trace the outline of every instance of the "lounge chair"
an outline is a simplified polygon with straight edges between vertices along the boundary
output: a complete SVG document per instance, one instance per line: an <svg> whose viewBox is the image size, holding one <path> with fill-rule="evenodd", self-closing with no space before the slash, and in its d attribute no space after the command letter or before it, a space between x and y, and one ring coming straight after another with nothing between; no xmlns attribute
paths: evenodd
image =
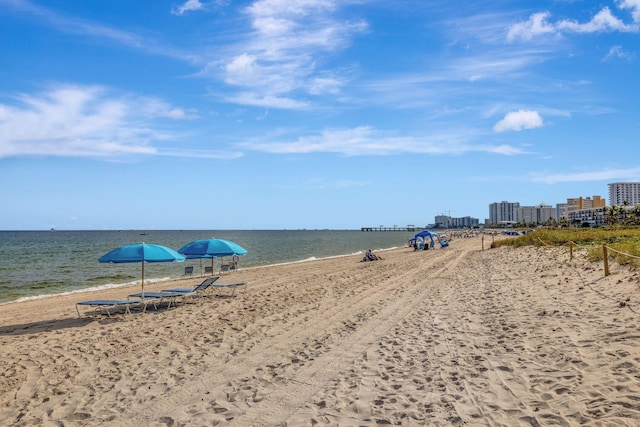
<svg viewBox="0 0 640 427"><path fill-rule="evenodd" d="M192 266L186 266L184 270L184 276L191 276L193 275L194 267Z"/></svg>
<svg viewBox="0 0 640 427"><path fill-rule="evenodd" d="M128 298L143 298L151 301L157 310L157 302L167 302L167 311L172 305L176 305L178 297L184 300L185 294L178 292L143 292L128 295Z"/></svg>
<svg viewBox="0 0 640 427"><path fill-rule="evenodd" d="M205 279L204 281L192 288L178 288L180 287L167 289L162 290L162 292L177 293L181 293L186 295L201 294L212 286L214 282L218 280L220 276L216 276L209 278Z"/></svg>
<svg viewBox="0 0 640 427"><path fill-rule="evenodd" d="M204 269L204 275L208 275L206 274L212 275L213 273L213 267L211 266L205 266Z"/></svg>
<svg viewBox="0 0 640 427"><path fill-rule="evenodd" d="M246 291L246 287L248 284L247 282L227 283L219 283L217 282L210 285L217 290L216 295L221 297L221 293L223 289L230 289L231 291L230 296L234 296L236 288L244 286L245 288L245 293Z"/></svg>
<svg viewBox="0 0 640 427"><path fill-rule="evenodd" d="M120 300L105 299L101 300L93 300L83 301L76 303L76 309L79 317L81 317L79 309L79 305L94 307L95 313L99 313L103 309L110 318L112 313L112 312L119 309L124 309L125 314L131 314L130 310L130 306L137 304L141 306L143 313L146 309L147 303L150 302L146 299L134 299Z"/></svg>

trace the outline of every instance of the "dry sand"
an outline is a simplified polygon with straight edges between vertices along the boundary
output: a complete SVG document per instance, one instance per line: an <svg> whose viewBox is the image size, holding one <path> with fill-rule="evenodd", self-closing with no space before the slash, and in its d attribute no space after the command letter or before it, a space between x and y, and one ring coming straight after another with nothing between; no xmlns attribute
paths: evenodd
<svg viewBox="0 0 640 427"><path fill-rule="evenodd" d="M640 426L640 302L637 273L614 265L610 276L604 277L602 264L586 262L579 251L571 262L566 248L481 249L481 237L454 240L449 249L414 252L407 247L382 253L384 260L362 264L356 256L239 271L220 279L251 282L246 291L233 297L212 297L166 310L89 319L76 317L75 301L125 296L130 290L124 289L0 306L0 353L3 366L0 377L0 425L234 426L387 425L441 426ZM197 284L199 278L179 281L181 286ZM148 285L147 290L157 290L173 285Z"/></svg>

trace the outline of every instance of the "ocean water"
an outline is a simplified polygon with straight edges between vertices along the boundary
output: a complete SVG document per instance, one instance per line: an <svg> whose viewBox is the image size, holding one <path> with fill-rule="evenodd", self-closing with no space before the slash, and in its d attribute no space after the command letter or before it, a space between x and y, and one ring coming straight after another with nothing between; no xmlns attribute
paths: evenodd
<svg viewBox="0 0 640 427"><path fill-rule="evenodd" d="M240 257L240 269L275 264L298 262L329 257L356 254L369 248L375 251L404 246L415 233L409 232L373 232L326 230L256 230L222 231L202 230L138 231L0 231L0 303L80 291L92 288L116 287L141 282L141 267L140 263L124 264L106 264L98 262L98 258L118 246L142 242L163 245L177 250L191 241L213 237L234 241L246 249L248 254ZM145 283L175 279L183 276L185 266L194 266L194 276L202 273L204 266L211 266L211 259L196 259L178 263L145 263ZM221 259L214 259L215 270L219 268Z"/></svg>

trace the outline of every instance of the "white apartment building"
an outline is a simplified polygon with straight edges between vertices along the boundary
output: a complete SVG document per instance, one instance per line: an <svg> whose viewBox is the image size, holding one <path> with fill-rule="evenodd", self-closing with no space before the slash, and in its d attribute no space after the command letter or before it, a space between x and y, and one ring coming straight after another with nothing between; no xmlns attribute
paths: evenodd
<svg viewBox="0 0 640 427"><path fill-rule="evenodd" d="M519 222L526 223L536 223L540 224L544 223L548 221L554 221L558 219L558 215L557 209L549 205L542 203L540 205L534 206L524 206L518 208L518 214Z"/></svg>
<svg viewBox="0 0 640 427"><path fill-rule="evenodd" d="M479 225L479 219L468 216L456 218L445 215L440 215L436 216L434 222L436 227L445 229L446 228L470 228Z"/></svg>
<svg viewBox="0 0 640 427"><path fill-rule="evenodd" d="M518 213L518 208L520 207L520 203L518 202L511 203L506 201L500 202L494 202L489 205L489 220L490 224L497 224L513 222L519 222Z"/></svg>
<svg viewBox="0 0 640 427"><path fill-rule="evenodd" d="M609 191L609 206L633 206L640 205L640 182L620 182L616 183L608 183Z"/></svg>

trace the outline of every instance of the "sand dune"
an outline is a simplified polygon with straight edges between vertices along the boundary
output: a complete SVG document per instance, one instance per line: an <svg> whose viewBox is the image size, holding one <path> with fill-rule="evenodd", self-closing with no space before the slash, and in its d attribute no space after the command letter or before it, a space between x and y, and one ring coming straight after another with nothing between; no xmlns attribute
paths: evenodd
<svg viewBox="0 0 640 427"><path fill-rule="evenodd" d="M222 280L248 281L249 287L234 297L211 297L170 309L115 317L76 318L76 300L125 296L130 291L122 289L0 306L0 353L4 366L0 380L0 425L119 425L153 426L208 425L231 426L385 425L448 426L640 426L640 338L638 273L613 265L611 276L604 277L601 264L587 263L579 252L571 262L565 249L539 248L481 250L481 238L453 240L449 249L413 252L409 247L384 252L382 261L361 263L356 256L247 270L226 275ZM184 286L197 283L199 278L175 283ZM165 283L149 290L171 287Z"/></svg>

